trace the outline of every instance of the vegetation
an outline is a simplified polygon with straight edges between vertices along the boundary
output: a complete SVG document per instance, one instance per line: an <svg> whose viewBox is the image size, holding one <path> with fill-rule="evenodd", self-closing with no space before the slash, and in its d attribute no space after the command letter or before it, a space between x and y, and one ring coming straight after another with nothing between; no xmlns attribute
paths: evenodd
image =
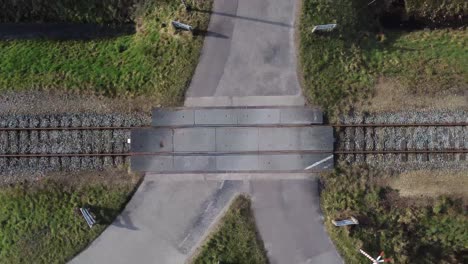
<svg viewBox="0 0 468 264"><path fill-rule="evenodd" d="M468 71L468 58L467 45L468 35L466 30L429 30L408 32L393 30L383 30L372 7L367 6L368 1L362 0L345 1L341 0L331 3L325 0L304 0L301 28L301 45L300 52L305 81L305 92L309 99L320 105L332 115L354 109L363 103L367 103L372 96L379 77L384 76L404 87L403 91L408 94L437 96L452 94L461 94L467 89ZM333 32L315 34L311 33L312 25L337 22L338 26Z"/></svg>
<svg viewBox="0 0 468 264"><path fill-rule="evenodd" d="M460 200L456 200L445 197L439 197L432 205L412 205L407 198L400 198L397 191L380 184L386 178L381 174L363 167L352 167L345 170L342 166L333 173L322 177L324 187L321 197L321 201L325 216L325 223L331 237L347 263L364 263L368 260L357 251L361 248L376 256L382 249L387 257L392 257L394 263L464 263L468 244L468 212ZM350 217L355 216L360 222L358 226L339 228L332 225L330 220Z"/></svg>
<svg viewBox="0 0 468 264"><path fill-rule="evenodd" d="M45 0L0 0L0 5L2 8L0 11L0 23L31 22L50 22L89 23L110 24L127 23L132 21L132 16L136 8L137 2L143 2L138 0L57 0L53 1Z"/></svg>
<svg viewBox="0 0 468 264"><path fill-rule="evenodd" d="M463 16L466 16L468 9L468 3L464 0L405 0L405 7L407 12L409 16L413 16L417 19L421 19L425 21L430 21L437 24L440 23L448 23L453 22L453 20L463 22Z"/></svg>
<svg viewBox="0 0 468 264"><path fill-rule="evenodd" d="M250 201L247 197L239 196L233 203L226 215L222 218L220 227L203 247L194 264L225 264L229 263L244 264L262 264L267 263L266 255L261 241L257 235L255 221L252 214Z"/></svg>
<svg viewBox="0 0 468 264"><path fill-rule="evenodd" d="M88 40L76 40L58 41L49 39L0 41L0 92L8 90L17 91L21 90L42 89L69 91L93 92L100 95L115 97L136 97L141 96L153 99L154 104L171 105L180 102L194 70L202 47L202 36L184 32L176 32L171 25L171 20L178 20L190 24L195 28L204 29L208 26L209 16L206 12L186 12L180 1L159 0L146 2L140 16L136 18L136 33L132 35ZM210 10L212 1L193 0L191 4L200 10Z"/></svg>
<svg viewBox="0 0 468 264"><path fill-rule="evenodd" d="M54 180L47 180L43 182L18 185L0 188L0 263L64 263L78 253L100 234L108 224L110 224L125 204L136 183L129 175L119 179L111 178L115 180L111 183L100 180L92 180L88 182L70 184ZM90 229L77 208L87 206L96 217L98 223Z"/></svg>

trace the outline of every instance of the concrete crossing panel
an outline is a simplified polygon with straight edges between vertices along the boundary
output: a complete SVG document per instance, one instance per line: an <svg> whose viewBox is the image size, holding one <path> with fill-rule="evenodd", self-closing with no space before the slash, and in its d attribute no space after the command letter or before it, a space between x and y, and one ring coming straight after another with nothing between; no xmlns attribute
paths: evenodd
<svg viewBox="0 0 468 264"><path fill-rule="evenodd" d="M327 158L331 154L290 154L286 155L259 155L259 166L258 170L288 171L293 170L305 170L306 168ZM329 163L323 162L313 167L316 170L320 169L324 169L324 166L331 164ZM333 162L333 160L330 161Z"/></svg>
<svg viewBox="0 0 468 264"><path fill-rule="evenodd" d="M228 152L239 151L258 151L258 128L230 128L216 128L216 151Z"/></svg>
<svg viewBox="0 0 468 264"><path fill-rule="evenodd" d="M207 152L216 150L216 138L215 128L205 128L197 127L195 128L180 128L174 130L174 151L193 152L205 151Z"/></svg>
<svg viewBox="0 0 468 264"><path fill-rule="evenodd" d="M176 171L216 171L216 158L213 156L175 156L174 159L174 166L173 170Z"/></svg>
<svg viewBox="0 0 468 264"><path fill-rule="evenodd" d="M272 171L281 172L303 172L306 167L315 171L333 167L333 157L332 153L334 145L333 130L330 126L304 126L310 124L318 124L322 122L322 113L317 109L312 109L290 106L292 107L236 107L157 109L153 111L153 123L157 127L150 129L138 129L132 130L131 152L134 153L131 158L132 170L149 172L170 173L186 173L205 172L209 173L226 172ZM327 153L313 153L313 151L327 151Z"/></svg>
<svg viewBox="0 0 468 264"><path fill-rule="evenodd" d="M148 172L158 172L165 171L169 172L174 170L173 161L173 156L132 156L130 160L131 171Z"/></svg>
<svg viewBox="0 0 468 264"><path fill-rule="evenodd" d="M136 129L131 131L131 148L132 152L170 152L174 151L173 147L172 140L173 133L171 129Z"/></svg>
<svg viewBox="0 0 468 264"><path fill-rule="evenodd" d="M322 112L317 109L312 109L300 107L261 107L259 108L197 108L175 109L157 109L153 110L152 122L153 126L211 126L234 125L275 125L298 124L321 124L323 121Z"/></svg>
<svg viewBox="0 0 468 264"><path fill-rule="evenodd" d="M283 124L323 124L323 116L322 112L318 109L302 108L282 108L280 111L280 123Z"/></svg>
<svg viewBox="0 0 468 264"><path fill-rule="evenodd" d="M305 127L298 129L298 136L299 144L297 150L328 150L332 151L334 148L334 143L333 128L330 126L321 126L319 127Z"/></svg>
<svg viewBox="0 0 468 264"><path fill-rule="evenodd" d="M270 150L333 150L333 131L331 127L297 127L275 128L258 128L259 130L259 150L263 151Z"/></svg>
<svg viewBox="0 0 468 264"><path fill-rule="evenodd" d="M174 173L189 172L221 172L274 171L280 172L289 171L306 171L306 169L313 171L328 169L333 168L333 155L324 153L322 154L293 154L264 154L256 155L252 154L236 155L193 155L179 156L165 155L143 156L135 156L131 157L131 168L133 171L154 172Z"/></svg>
<svg viewBox="0 0 468 264"><path fill-rule="evenodd" d="M194 109L195 121L195 125L228 125L237 124L237 114L235 109Z"/></svg>
<svg viewBox="0 0 468 264"><path fill-rule="evenodd" d="M236 109L237 113L238 124L241 125L268 124L280 124L280 108L260 108L258 109Z"/></svg>
<svg viewBox="0 0 468 264"><path fill-rule="evenodd" d="M195 121L194 112L192 109L158 109L154 109L152 113L152 126L163 126L184 125L194 125Z"/></svg>
<svg viewBox="0 0 468 264"><path fill-rule="evenodd" d="M258 170L258 155L226 155L224 156L216 156L216 166L217 164L216 170L219 171L254 171Z"/></svg>

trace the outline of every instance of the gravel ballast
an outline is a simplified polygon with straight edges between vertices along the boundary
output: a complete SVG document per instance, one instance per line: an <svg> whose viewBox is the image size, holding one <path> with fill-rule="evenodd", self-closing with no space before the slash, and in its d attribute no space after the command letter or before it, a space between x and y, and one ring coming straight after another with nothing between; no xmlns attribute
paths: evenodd
<svg viewBox="0 0 468 264"><path fill-rule="evenodd" d="M130 130L124 130L58 130L38 131L34 130L28 131L0 131L0 154L79 154L102 153L129 153L130 147L127 141L130 136ZM25 180L34 180L49 172L59 171L101 170L110 167L124 167L128 162L126 157L51 157L29 158L0 158L0 184L10 183ZM83 113L81 114L22 115L16 115L0 116L0 128L80 127L102 127L106 126L119 127L147 126L151 122L149 114L101 114Z"/></svg>
<svg viewBox="0 0 468 264"><path fill-rule="evenodd" d="M341 150L431 150L458 149L468 149L468 126L457 126L455 127L392 127L374 128L370 127L364 128L347 128L337 131L337 148ZM392 154L360 155L342 155L339 160L351 163L365 163L382 169L400 172L416 169L468 169L468 154ZM368 114L358 114L340 117L340 124L382 124L441 123L457 123L468 122L468 111L441 111L407 112Z"/></svg>

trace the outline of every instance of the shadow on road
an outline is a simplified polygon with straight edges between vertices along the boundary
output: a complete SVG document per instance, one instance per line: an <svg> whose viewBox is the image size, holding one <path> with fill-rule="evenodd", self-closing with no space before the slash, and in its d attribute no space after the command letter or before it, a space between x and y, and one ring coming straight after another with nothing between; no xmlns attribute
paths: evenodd
<svg viewBox="0 0 468 264"><path fill-rule="evenodd" d="M128 212L122 212L115 220L112 224L112 225L117 227L124 228L131 230L139 230L133 223L130 217Z"/></svg>
<svg viewBox="0 0 468 264"><path fill-rule="evenodd" d="M273 25L290 28L292 27L292 25L285 23L272 21L254 18L244 16L240 16L222 12L213 11L209 10L207 10L193 9L193 8L189 10L195 12L197 12L208 13L212 15L217 15L229 17L233 18L246 20L256 22L268 24Z"/></svg>
<svg viewBox="0 0 468 264"><path fill-rule="evenodd" d="M105 225L113 225L117 227L124 228L131 230L139 230L133 223L130 217L128 212L123 211L120 215L116 215L120 212L118 210L111 208L96 206L87 206L90 210L96 217L97 223ZM115 221L114 219L115 216Z"/></svg>
<svg viewBox="0 0 468 264"><path fill-rule="evenodd" d="M58 23L54 24L44 23L0 23L0 40L31 39L69 40L83 40L104 39L108 39L126 35L130 35L136 32L134 24L127 24L115 26L108 26L92 24L76 24Z"/></svg>
<svg viewBox="0 0 468 264"><path fill-rule="evenodd" d="M193 35L197 36L212 37L217 38L228 39L228 36L218 33L206 30L194 29L193 31Z"/></svg>

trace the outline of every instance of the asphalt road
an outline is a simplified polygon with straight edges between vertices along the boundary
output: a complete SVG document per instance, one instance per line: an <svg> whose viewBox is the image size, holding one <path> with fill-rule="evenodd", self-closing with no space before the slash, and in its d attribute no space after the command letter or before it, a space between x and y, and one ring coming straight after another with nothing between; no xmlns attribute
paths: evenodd
<svg viewBox="0 0 468 264"><path fill-rule="evenodd" d="M204 228L203 223L210 222L206 215L216 215L220 210L209 204L218 199L221 182L217 181L160 181L155 177L146 177L122 213L93 243L70 262L78 264L121 264L135 263L142 264L180 264L184 262L193 246L192 241L197 239L193 234ZM222 210L225 204L220 206Z"/></svg>
<svg viewBox="0 0 468 264"><path fill-rule="evenodd" d="M216 0L213 9L200 60L187 93L186 105L221 105L226 104L233 105L304 104L296 70L296 55L294 43L294 29L295 15L298 4L296 0ZM205 10L194 10L194 12L209 12Z"/></svg>
<svg viewBox="0 0 468 264"><path fill-rule="evenodd" d="M71 262L83 264L98 263L138 263L179 264L184 263L233 197L239 193L249 193L253 199L253 209L260 235L264 241L271 264L303 264L307 263L328 264L343 263L323 228L316 179L254 180L247 176L240 180L217 180L224 178L212 176L212 180L184 180L154 175L148 175L123 212L103 234ZM201 58L194 77L187 93L185 106L254 105L299 105L304 103L296 72L296 58L294 42L294 22L299 0L215 0L213 12L206 10L194 10L194 12L211 12L212 16L206 36Z"/></svg>
<svg viewBox="0 0 468 264"><path fill-rule="evenodd" d="M323 227L318 198L316 178L308 179L284 180L196 180L192 181L164 179L157 175L147 175L140 187L122 213L90 246L70 262L74 264L114 263L169 264L182 264L188 259L206 235L208 230L219 218L230 202L237 194L246 193L251 195L253 210L259 232L268 252L268 257L271 264L334 264L342 263Z"/></svg>
<svg viewBox="0 0 468 264"><path fill-rule="evenodd" d="M274 180L252 181L250 185L250 193L253 200L252 204L258 230L263 240L271 264L307 264L311 263L324 264L333 264L343 263L339 255L330 240L323 226L318 193L317 179L312 179L308 180Z"/></svg>

